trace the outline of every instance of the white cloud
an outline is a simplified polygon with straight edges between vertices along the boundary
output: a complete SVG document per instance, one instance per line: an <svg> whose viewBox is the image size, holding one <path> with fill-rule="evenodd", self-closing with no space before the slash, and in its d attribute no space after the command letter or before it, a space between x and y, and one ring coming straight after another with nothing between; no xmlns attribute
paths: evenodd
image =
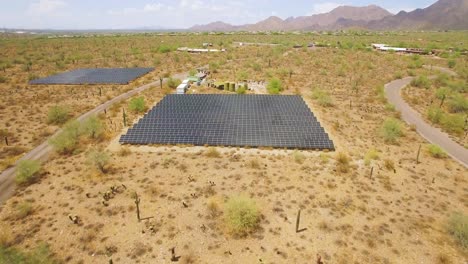
<svg viewBox="0 0 468 264"><path fill-rule="evenodd" d="M159 11L166 5L159 3L155 3L153 4L146 4L144 8L142 9L146 12L152 12Z"/></svg>
<svg viewBox="0 0 468 264"><path fill-rule="evenodd" d="M39 0L34 2L30 5L28 10L28 14L36 15L45 14L49 14L54 12L66 6L66 2L62 0Z"/></svg>
<svg viewBox="0 0 468 264"><path fill-rule="evenodd" d="M331 11L336 8L340 6L342 6L342 4L340 4L332 2L326 2L322 3L315 4L314 3L312 11L307 15L319 14L326 13Z"/></svg>

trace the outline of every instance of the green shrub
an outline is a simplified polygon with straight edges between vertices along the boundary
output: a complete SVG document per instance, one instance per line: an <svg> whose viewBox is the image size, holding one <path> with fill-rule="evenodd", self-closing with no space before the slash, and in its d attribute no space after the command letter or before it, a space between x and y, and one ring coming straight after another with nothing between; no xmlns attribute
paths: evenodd
<svg viewBox="0 0 468 264"><path fill-rule="evenodd" d="M49 140L50 145L51 144L55 151L61 154L71 154L76 148L81 134L81 130L79 122L75 120L66 124L61 133Z"/></svg>
<svg viewBox="0 0 468 264"><path fill-rule="evenodd" d="M365 154L364 159L365 165L370 165L371 161L374 160L378 160L379 158L379 153L376 149L372 148Z"/></svg>
<svg viewBox="0 0 468 264"><path fill-rule="evenodd" d="M267 86L267 89L270 94L278 94L283 90L281 81L279 79L275 78L274 78L270 80Z"/></svg>
<svg viewBox="0 0 468 264"><path fill-rule="evenodd" d="M447 156L446 152L440 147L437 145L435 145L431 144L430 146L429 144L428 151L429 153L432 157L442 159L442 158L446 158Z"/></svg>
<svg viewBox="0 0 468 264"><path fill-rule="evenodd" d="M91 139L95 139L99 138L103 135L104 131L104 127L101 120L96 116L92 116L83 121L83 122L81 126L81 133Z"/></svg>
<svg viewBox="0 0 468 264"><path fill-rule="evenodd" d="M449 220L447 228L450 235L452 235L459 245L464 249L468 249L468 216L464 214L460 213L454 213Z"/></svg>
<svg viewBox="0 0 468 264"><path fill-rule="evenodd" d="M447 104L448 107L450 112L455 113L457 113L468 112L468 99L466 99L464 95L457 93L456 93L451 96L450 97Z"/></svg>
<svg viewBox="0 0 468 264"><path fill-rule="evenodd" d="M177 79L169 78L167 82L168 86L173 89L177 88L182 82L180 79Z"/></svg>
<svg viewBox="0 0 468 264"><path fill-rule="evenodd" d="M444 114L443 110L438 107L432 106L428 108L428 110L427 114L428 118L431 122L435 124L439 124L441 121L444 115Z"/></svg>
<svg viewBox="0 0 468 264"><path fill-rule="evenodd" d="M401 126L401 122L396 119L392 118L387 118L384 122L380 130L380 134L386 142L392 144L396 144L398 139L399 138L404 135L403 134Z"/></svg>
<svg viewBox="0 0 468 264"><path fill-rule="evenodd" d="M91 150L87 155L87 162L89 165L94 167L104 174L108 171L106 169L109 163L110 159L110 157L108 153L102 151L96 150Z"/></svg>
<svg viewBox="0 0 468 264"><path fill-rule="evenodd" d="M293 154L294 159L296 163L300 164L304 163L304 162L306 158L304 154L298 151L294 151Z"/></svg>
<svg viewBox="0 0 468 264"><path fill-rule="evenodd" d="M62 124L66 122L69 118L69 110L68 108L64 106L56 105L57 106L53 106L49 109L48 114L47 122L50 124Z"/></svg>
<svg viewBox="0 0 468 264"><path fill-rule="evenodd" d="M316 100L321 106L328 107L333 106L333 102L328 92L318 88L317 88L312 91L312 98Z"/></svg>
<svg viewBox="0 0 468 264"><path fill-rule="evenodd" d="M134 98L130 100L129 107L130 110L134 112L139 113L145 112L147 108L145 102L144 97L137 97L139 98Z"/></svg>
<svg viewBox="0 0 468 264"><path fill-rule="evenodd" d="M168 46L163 45L159 47L158 50L159 53L168 53L172 51L172 48Z"/></svg>
<svg viewBox="0 0 468 264"><path fill-rule="evenodd" d="M11 264L38 264L36 263L45 264L52 264L57 263L53 258L48 246L44 243L42 243L33 250L29 252L23 252L13 247L0 247L0 263Z"/></svg>
<svg viewBox="0 0 468 264"><path fill-rule="evenodd" d="M228 226L232 232L236 235L244 236L254 231L258 226L260 218L260 213L254 201L248 198L242 197L231 197L227 202L225 207L225 211L226 221Z"/></svg>
<svg viewBox="0 0 468 264"><path fill-rule="evenodd" d="M3 76L0 76L0 83L6 83L7 82L7 78Z"/></svg>
<svg viewBox="0 0 468 264"><path fill-rule="evenodd" d="M415 78L411 81L411 85L415 87L422 88L426 88L426 89L430 88L431 84L431 81L425 76L420 76L416 78Z"/></svg>
<svg viewBox="0 0 468 264"><path fill-rule="evenodd" d="M30 202L24 202L17 205L16 208L15 218L18 220L22 219L32 214L33 212L33 208Z"/></svg>
<svg viewBox="0 0 468 264"><path fill-rule="evenodd" d="M16 175L15 179L16 183L21 185L25 184L29 184L33 182L40 171L41 170L41 166L39 162L34 160L22 160L18 162L18 163L16 171Z"/></svg>
<svg viewBox="0 0 468 264"><path fill-rule="evenodd" d="M464 134L465 119L464 115L458 114L445 114L442 119L441 122L443 128L448 132L454 133L460 135Z"/></svg>
<svg viewBox="0 0 468 264"><path fill-rule="evenodd" d="M246 89L245 86L239 86L241 87L237 88L236 93L239 94L245 94L246 93Z"/></svg>
<svg viewBox="0 0 468 264"><path fill-rule="evenodd" d="M450 68L454 68L456 65L456 61L454 59L450 59L449 61L448 59L448 67Z"/></svg>

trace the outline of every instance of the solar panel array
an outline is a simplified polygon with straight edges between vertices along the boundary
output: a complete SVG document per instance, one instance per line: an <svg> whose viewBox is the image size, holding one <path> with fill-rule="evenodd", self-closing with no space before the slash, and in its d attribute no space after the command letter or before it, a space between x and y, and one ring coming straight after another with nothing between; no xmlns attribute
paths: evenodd
<svg viewBox="0 0 468 264"><path fill-rule="evenodd" d="M120 138L120 143L129 144L187 144L194 145L268 147L296 149L327 149L334 150L334 145L316 118L300 96L262 95L177 95L168 95L161 101Z"/></svg>
<svg viewBox="0 0 468 264"><path fill-rule="evenodd" d="M75 85L90 84L127 84L133 80L150 72L154 70L154 68L96 68L94 69L80 69L54 75L45 78L37 79L30 81L30 84L65 84L63 85L71 84Z"/></svg>

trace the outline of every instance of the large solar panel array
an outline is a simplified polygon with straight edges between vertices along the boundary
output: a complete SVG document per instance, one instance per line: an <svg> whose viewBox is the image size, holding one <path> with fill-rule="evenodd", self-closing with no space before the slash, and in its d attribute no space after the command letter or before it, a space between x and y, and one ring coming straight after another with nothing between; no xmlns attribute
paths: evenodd
<svg viewBox="0 0 468 264"><path fill-rule="evenodd" d="M150 72L154 70L154 68L96 68L94 69L80 69L54 75L45 78L37 79L30 81L30 84L61 84L65 85L100 84L127 84L133 80Z"/></svg>
<svg viewBox="0 0 468 264"><path fill-rule="evenodd" d="M262 95L168 95L161 101L120 138L120 143L141 145L142 144L187 144L192 145L269 147L295 149L325 149L334 150L334 145L311 111L300 96Z"/></svg>

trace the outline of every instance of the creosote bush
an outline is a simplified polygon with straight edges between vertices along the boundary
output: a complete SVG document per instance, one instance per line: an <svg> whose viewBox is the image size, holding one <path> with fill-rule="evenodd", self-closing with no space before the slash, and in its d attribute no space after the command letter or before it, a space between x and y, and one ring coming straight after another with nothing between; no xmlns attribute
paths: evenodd
<svg viewBox="0 0 468 264"><path fill-rule="evenodd" d="M381 128L380 129L380 135L382 136L386 143L395 144L396 144L399 138L403 136L403 132L401 126L401 122L394 118L389 118L384 121L384 122Z"/></svg>
<svg viewBox="0 0 468 264"><path fill-rule="evenodd" d="M179 79L169 78L167 82L167 84L170 88L174 89L178 87L176 86L178 86L183 82Z"/></svg>
<svg viewBox="0 0 468 264"><path fill-rule="evenodd" d="M312 98L318 102L320 106L327 107L333 106L333 102L331 97L328 92L318 88L314 88L312 92Z"/></svg>
<svg viewBox="0 0 468 264"><path fill-rule="evenodd" d="M431 84L431 81L425 76L419 76L411 81L411 85L415 87L422 88L426 88L426 89L430 88Z"/></svg>
<svg viewBox="0 0 468 264"><path fill-rule="evenodd" d="M449 220L447 228L450 235L454 236L453 237L457 242L464 250L468 249L468 216L464 214L460 213L454 213Z"/></svg>
<svg viewBox="0 0 468 264"><path fill-rule="evenodd" d="M51 107L48 112L47 122L50 124L57 124L57 125L65 123L69 118L69 110L68 108L64 106L57 105Z"/></svg>
<svg viewBox="0 0 468 264"><path fill-rule="evenodd" d="M344 153L340 152L341 153L338 153L335 159L336 159L336 163L337 169L338 172L345 173L349 172L350 168L350 160L348 156Z"/></svg>
<svg viewBox="0 0 468 264"><path fill-rule="evenodd" d="M57 263L53 258L51 253L47 244L41 242L35 249L29 252L24 252L14 247L4 247L0 246L0 263L11 264L38 264L36 263L45 264L52 264Z"/></svg>
<svg viewBox="0 0 468 264"><path fill-rule="evenodd" d="M446 153L440 146L431 144L430 146L429 144L428 151L429 153L432 157L442 159L447 157L447 155Z"/></svg>
<svg viewBox="0 0 468 264"><path fill-rule="evenodd" d="M27 184L31 184L35 179L39 173L41 169L41 166L39 162L34 160L21 160L23 161L19 161L17 166L15 179L16 183L22 185Z"/></svg>
<svg viewBox="0 0 468 264"><path fill-rule="evenodd" d="M226 222L228 227L232 233L236 235L243 236L247 235L256 230L258 226L260 218L260 213L258 208L254 201L250 199L245 197L238 196L236 197L231 197L227 202L225 206L225 212Z"/></svg>
<svg viewBox="0 0 468 264"><path fill-rule="evenodd" d="M273 94L279 94L283 89L282 84L280 80L276 78L274 78L270 80L267 86L268 93Z"/></svg>
<svg viewBox="0 0 468 264"><path fill-rule="evenodd" d="M220 158L221 156L220 152L215 148L214 147L210 147L210 149L209 147L205 153L206 156L212 158Z"/></svg>
<svg viewBox="0 0 468 264"><path fill-rule="evenodd" d="M129 107L130 110L136 113L141 113L145 112L147 108L143 97L138 97L130 100Z"/></svg>
<svg viewBox="0 0 468 264"><path fill-rule="evenodd" d="M107 172L107 167L109 163L110 159L110 155L106 152L94 149L87 154L87 163L91 166L99 170L100 172L105 173Z"/></svg>
<svg viewBox="0 0 468 264"><path fill-rule="evenodd" d="M82 135L94 140L100 139L104 133L104 126L101 120L96 116L92 116L85 120L81 123L75 120L68 123L64 126L63 131L56 136L49 140L49 142L53 147L55 151L61 154L73 154L77 150L78 144Z"/></svg>

